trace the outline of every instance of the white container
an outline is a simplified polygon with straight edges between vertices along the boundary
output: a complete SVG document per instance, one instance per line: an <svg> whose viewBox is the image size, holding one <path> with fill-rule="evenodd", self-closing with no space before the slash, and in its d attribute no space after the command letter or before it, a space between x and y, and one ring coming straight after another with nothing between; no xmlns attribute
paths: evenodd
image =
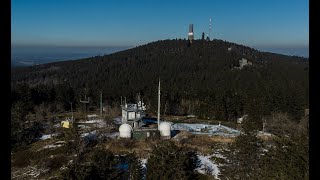
<svg viewBox="0 0 320 180"><path fill-rule="evenodd" d="M161 122L159 126L160 135L163 136L167 137L171 137L171 124L167 122Z"/></svg>
<svg viewBox="0 0 320 180"><path fill-rule="evenodd" d="M120 138L131 138L132 136L132 131L133 131L131 126L128 124L122 124L119 128Z"/></svg>

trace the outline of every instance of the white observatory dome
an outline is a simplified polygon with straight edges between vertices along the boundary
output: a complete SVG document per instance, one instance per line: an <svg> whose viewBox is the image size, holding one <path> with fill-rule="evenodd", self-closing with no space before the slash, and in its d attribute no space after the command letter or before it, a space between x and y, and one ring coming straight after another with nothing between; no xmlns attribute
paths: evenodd
<svg viewBox="0 0 320 180"><path fill-rule="evenodd" d="M132 134L132 127L128 124L122 124L119 128L120 138L131 138Z"/></svg>
<svg viewBox="0 0 320 180"><path fill-rule="evenodd" d="M160 122L159 129L161 136L169 136L170 138L171 134L171 124L167 122L162 122L161 124Z"/></svg>

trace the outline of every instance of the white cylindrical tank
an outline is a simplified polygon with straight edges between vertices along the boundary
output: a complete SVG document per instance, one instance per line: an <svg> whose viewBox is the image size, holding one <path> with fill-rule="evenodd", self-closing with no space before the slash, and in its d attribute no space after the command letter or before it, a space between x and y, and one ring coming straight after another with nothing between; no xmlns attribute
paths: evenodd
<svg viewBox="0 0 320 180"><path fill-rule="evenodd" d="M171 137L171 124L167 122L161 122L159 126L159 129L161 137L164 137L166 139L170 139Z"/></svg>
<svg viewBox="0 0 320 180"><path fill-rule="evenodd" d="M131 138L132 136L132 127L128 124L122 124L119 128L120 138Z"/></svg>

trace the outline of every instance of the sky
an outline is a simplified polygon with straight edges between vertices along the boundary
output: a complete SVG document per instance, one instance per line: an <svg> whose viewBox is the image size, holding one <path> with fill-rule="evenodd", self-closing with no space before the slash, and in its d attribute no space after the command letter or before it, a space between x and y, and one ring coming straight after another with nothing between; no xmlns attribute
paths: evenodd
<svg viewBox="0 0 320 180"><path fill-rule="evenodd" d="M202 31L208 34L209 28L209 19L212 18L212 29L211 38L220 39L253 47L308 47L309 43L309 0L187 0L79 0L75 1L69 0L11 0L11 44L17 46L108 46L112 47L121 46L136 46L163 39L187 38L189 24L193 23L195 39L201 38Z"/></svg>

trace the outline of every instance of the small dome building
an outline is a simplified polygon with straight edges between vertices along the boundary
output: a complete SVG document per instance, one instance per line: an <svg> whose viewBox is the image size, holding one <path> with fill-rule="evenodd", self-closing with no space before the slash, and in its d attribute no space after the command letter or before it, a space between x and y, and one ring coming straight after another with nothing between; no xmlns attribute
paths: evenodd
<svg viewBox="0 0 320 180"><path fill-rule="evenodd" d="M159 126L160 136L161 134L161 139L170 139L171 137L171 124L168 122L161 122Z"/></svg>
<svg viewBox="0 0 320 180"><path fill-rule="evenodd" d="M122 124L119 128L120 138L132 138L132 134L133 130L131 126L128 124Z"/></svg>

